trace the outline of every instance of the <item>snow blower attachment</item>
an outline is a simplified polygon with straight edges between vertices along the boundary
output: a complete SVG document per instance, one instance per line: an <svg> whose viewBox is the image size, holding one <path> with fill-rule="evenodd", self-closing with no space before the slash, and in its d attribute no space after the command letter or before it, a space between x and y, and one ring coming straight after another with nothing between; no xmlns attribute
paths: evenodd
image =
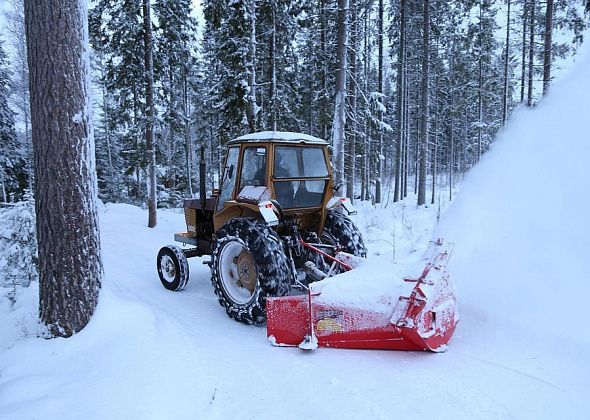
<svg viewBox="0 0 590 420"><path fill-rule="evenodd" d="M269 297L266 302L268 339L276 346L297 346L306 350L321 347L353 348L360 349L427 350L438 352L445 351L458 320L454 289L447 270L447 266L452 250L452 245L439 240L430 245L423 257L424 269L417 278L404 278L403 282L407 285L408 295L398 297L397 304L391 313L386 313L334 303L322 300L321 292L314 290L314 284L310 284L307 295L279 297Z"/></svg>

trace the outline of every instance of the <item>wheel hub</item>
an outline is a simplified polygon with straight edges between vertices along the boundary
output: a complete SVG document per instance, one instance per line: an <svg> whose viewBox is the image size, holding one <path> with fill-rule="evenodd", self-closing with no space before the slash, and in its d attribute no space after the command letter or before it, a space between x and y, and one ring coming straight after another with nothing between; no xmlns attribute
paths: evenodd
<svg viewBox="0 0 590 420"><path fill-rule="evenodd" d="M176 269L174 263L171 258L167 255L166 255L162 257L161 264L162 270L162 274L165 280L170 282L173 281L176 275Z"/></svg>
<svg viewBox="0 0 590 420"><path fill-rule="evenodd" d="M254 292L256 285L257 276L254 261L251 253L244 249L239 255L236 262L239 279L240 284L247 289L252 293Z"/></svg>

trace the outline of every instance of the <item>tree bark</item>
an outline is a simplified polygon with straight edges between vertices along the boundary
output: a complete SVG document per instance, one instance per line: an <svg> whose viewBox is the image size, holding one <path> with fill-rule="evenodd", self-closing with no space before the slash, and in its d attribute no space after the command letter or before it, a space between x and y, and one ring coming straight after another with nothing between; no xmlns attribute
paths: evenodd
<svg viewBox="0 0 590 420"><path fill-rule="evenodd" d="M529 31L529 49L528 72L528 80L527 103L528 108L533 106L533 86L534 64L534 55L535 21L535 0L530 0L529 5L529 14L530 20Z"/></svg>
<svg viewBox="0 0 590 420"><path fill-rule="evenodd" d="M520 102L524 105L525 97L525 82L526 60L526 53L527 49L526 44L527 29L528 11L528 0L523 0L523 14L522 21L523 19L522 34L522 46L521 69L521 75L520 98Z"/></svg>
<svg viewBox="0 0 590 420"><path fill-rule="evenodd" d="M256 121L258 112L258 108L256 96L256 5L255 0L250 0L248 3L248 7L250 15L251 23L250 21L251 29L249 52L249 62L247 63L248 75L248 84L249 88L247 112L248 125L250 132L257 132Z"/></svg>
<svg viewBox="0 0 590 420"><path fill-rule="evenodd" d="M423 0L423 46L422 69L421 92L421 108L420 147L418 161L418 192L417 205L425 205L426 189L426 164L428 145L428 126L429 112L428 108L429 94L428 84L429 76L429 56L430 52L429 43L430 16L429 11L429 0Z"/></svg>
<svg viewBox="0 0 590 420"><path fill-rule="evenodd" d="M270 64L271 68L270 75L270 107L269 111L270 115L270 126L273 131L277 131L277 114L276 93L277 87L276 64L276 28L275 5L273 2L271 6L272 12L272 25L269 50L270 52Z"/></svg>
<svg viewBox="0 0 590 420"><path fill-rule="evenodd" d="M397 85L397 142L395 162L394 202L400 201L400 196L402 160L402 153L404 134L403 136L404 120L404 103L405 75L405 62L404 58L405 44L405 16L406 0L400 0L400 12L399 33L398 62Z"/></svg>
<svg viewBox="0 0 590 420"><path fill-rule="evenodd" d="M377 157L375 171L375 203L378 204L382 202L382 183L383 159L383 118L384 114L381 108L378 112L380 125L378 132ZM377 71L378 75L378 91L381 96L379 100L383 102L383 93L384 89L383 84L383 31L384 7L383 0L379 0L378 7L378 67Z"/></svg>
<svg viewBox="0 0 590 420"><path fill-rule="evenodd" d="M511 4L511 0L507 0L507 16L506 35L505 48L504 67L504 71L502 107L502 125L503 127L506 123L508 111L508 99L509 94L508 87L509 86L508 77L510 45L510 24Z"/></svg>
<svg viewBox="0 0 590 420"><path fill-rule="evenodd" d="M191 111L190 106L188 80L188 69L186 65L182 68L183 90L183 105L184 121L185 153L185 160L188 190L188 192L192 198L194 193L192 183L192 153L190 129L190 117Z"/></svg>
<svg viewBox="0 0 590 420"><path fill-rule="evenodd" d="M551 79L552 45L553 16L553 0L547 0L546 7L545 23L544 50L543 75L543 97L549 92L549 90Z"/></svg>
<svg viewBox="0 0 590 420"><path fill-rule="evenodd" d="M52 336L68 337L84 328L89 321L97 304L103 272L100 253L100 243L96 202L97 186L89 88L89 56L86 1L56 0L51 2L45 1L25 0L26 29L30 82L33 150L35 167L36 213L40 287L40 318Z"/></svg>
<svg viewBox="0 0 590 420"><path fill-rule="evenodd" d="M332 139L332 143L334 151L335 183L342 188L344 181L344 154L345 136L346 114L345 112L346 98L347 44L347 16L349 0L339 0L337 24L338 30L337 49L336 95Z"/></svg>
<svg viewBox="0 0 590 420"><path fill-rule="evenodd" d="M480 33L479 38L479 56L478 93L478 126L477 149L477 163L480 160L482 152L482 140L483 134L482 130L483 126L483 57L483 36L484 32L483 23L483 15L482 4L480 0L479 17L479 29Z"/></svg>
<svg viewBox="0 0 590 420"><path fill-rule="evenodd" d="M155 114L154 101L154 82L153 65L152 42L151 19L151 9L150 0L143 0L144 51L145 62L146 104L146 148L148 155L148 197L147 201L148 209L148 227L152 228L156 226L157 222L157 207L156 184L156 177L155 172L156 160L154 138L154 118Z"/></svg>
<svg viewBox="0 0 590 420"><path fill-rule="evenodd" d="M351 5L351 37L350 62L350 71L351 77L349 83L350 105L350 112L352 116L352 125L346 152L346 175L347 185L346 189L348 198L354 203L354 190L356 171L356 150L357 128L358 117L357 106L357 70L358 72L357 63L358 29L358 20L357 0L352 0Z"/></svg>

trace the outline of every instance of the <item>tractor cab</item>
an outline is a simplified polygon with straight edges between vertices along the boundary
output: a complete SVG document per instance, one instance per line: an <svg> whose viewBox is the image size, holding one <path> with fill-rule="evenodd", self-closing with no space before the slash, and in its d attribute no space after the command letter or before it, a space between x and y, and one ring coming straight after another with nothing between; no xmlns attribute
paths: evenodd
<svg viewBox="0 0 590 420"><path fill-rule="evenodd" d="M265 132L246 135L229 142L214 218L216 229L232 217L236 217L237 206L240 212L249 211L243 206L270 199L288 217L303 217L303 222L310 223L309 218L304 215L323 213L325 205L332 197L332 185L327 142L317 138L303 134L276 132ZM313 230L319 231L321 225L317 223ZM322 220L323 215L314 219Z"/></svg>

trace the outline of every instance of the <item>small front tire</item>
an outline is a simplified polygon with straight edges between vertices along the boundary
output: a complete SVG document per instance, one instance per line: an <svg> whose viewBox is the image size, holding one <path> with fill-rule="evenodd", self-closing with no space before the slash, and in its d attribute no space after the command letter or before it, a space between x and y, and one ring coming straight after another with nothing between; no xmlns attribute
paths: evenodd
<svg viewBox="0 0 590 420"><path fill-rule="evenodd" d="M180 291L187 285L189 278L189 267L187 259L182 249L174 245L168 245L160 249L157 258L157 269L160 280L163 286L167 289L173 291Z"/></svg>

